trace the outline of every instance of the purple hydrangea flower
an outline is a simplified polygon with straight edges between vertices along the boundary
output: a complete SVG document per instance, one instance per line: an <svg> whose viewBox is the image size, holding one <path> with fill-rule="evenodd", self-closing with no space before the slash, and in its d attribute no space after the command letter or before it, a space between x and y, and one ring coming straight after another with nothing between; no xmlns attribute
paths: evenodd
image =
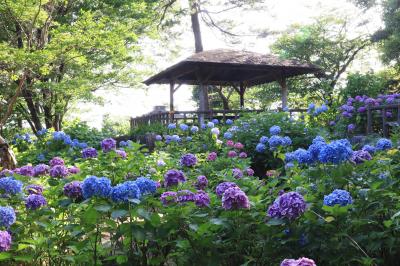
<svg viewBox="0 0 400 266"><path fill-rule="evenodd" d="M280 218L278 219L286 218L292 220L297 218L306 211L306 203L302 195L296 192L289 192L283 194L279 196L269 208L267 213L269 217L274 218Z"/></svg>
<svg viewBox="0 0 400 266"><path fill-rule="evenodd" d="M53 158L49 161L49 165L52 167L53 167L57 165L63 165L65 164L63 159L59 157L55 157Z"/></svg>
<svg viewBox="0 0 400 266"><path fill-rule="evenodd" d="M244 148L244 145L242 143L238 142L234 144L234 148L240 150Z"/></svg>
<svg viewBox="0 0 400 266"><path fill-rule="evenodd" d="M164 185L167 187L173 186L178 184L180 182L185 182L186 180L186 178L183 172L178 170L172 169L170 170L168 170L166 174L164 176Z"/></svg>
<svg viewBox="0 0 400 266"><path fill-rule="evenodd" d="M45 175L48 173L50 167L48 165L44 164L38 164L40 165L36 165L33 169L34 175L35 177Z"/></svg>
<svg viewBox="0 0 400 266"><path fill-rule="evenodd" d="M108 152L112 150L115 150L116 148L116 142L117 144L116 140L115 140L111 138L107 138L101 141L101 147L103 151L104 152Z"/></svg>
<svg viewBox="0 0 400 266"><path fill-rule="evenodd" d="M50 176L54 178L60 177L63 178L69 175L69 173L68 168L63 165L54 165L50 170Z"/></svg>
<svg viewBox="0 0 400 266"><path fill-rule="evenodd" d="M127 157L127 153L123 150L116 150L117 155L121 158L124 159L128 158Z"/></svg>
<svg viewBox="0 0 400 266"><path fill-rule="evenodd" d="M47 201L46 200L42 195L32 194L25 199L25 204L26 208L30 210L34 210L38 209L43 206L47 205Z"/></svg>
<svg viewBox="0 0 400 266"><path fill-rule="evenodd" d="M195 196L195 203L197 207L205 207L210 205L210 199L208 193L202 190L198 190Z"/></svg>
<svg viewBox="0 0 400 266"><path fill-rule="evenodd" d="M372 159L372 157L370 153L368 151L364 150L357 150L359 151L354 151L350 159L350 161L356 164L360 164L366 161L368 161Z"/></svg>
<svg viewBox="0 0 400 266"><path fill-rule="evenodd" d="M182 190L177 192L177 201L178 203L193 202L195 201L195 193L194 193L189 190Z"/></svg>
<svg viewBox="0 0 400 266"><path fill-rule="evenodd" d="M34 170L33 166L29 165L25 165L27 166L21 166L23 167L19 168L18 174L25 176L29 176L30 177L34 176Z"/></svg>
<svg viewBox="0 0 400 266"><path fill-rule="evenodd" d="M78 167L74 166L68 168L68 172L71 174L76 174L80 172L80 169Z"/></svg>
<svg viewBox="0 0 400 266"><path fill-rule="evenodd" d="M197 163L197 159L195 155L193 154L189 153L184 155L183 155L180 160L180 164L184 166L190 167L196 165Z"/></svg>
<svg viewBox="0 0 400 266"><path fill-rule="evenodd" d="M217 158L217 153L216 152L212 152L208 154L207 160L210 161L215 161Z"/></svg>
<svg viewBox="0 0 400 266"><path fill-rule="evenodd" d="M177 201L177 193L172 191L166 191L168 192L163 192L160 197L160 199L163 205L168 205L172 203L176 203Z"/></svg>
<svg viewBox="0 0 400 266"><path fill-rule="evenodd" d="M34 194L41 195L43 194L43 190L44 190L42 186L40 185L35 184L31 184L26 187L26 192L27 190L28 194Z"/></svg>
<svg viewBox="0 0 400 266"><path fill-rule="evenodd" d="M225 210L242 209L249 209L250 207L250 203L246 194L238 187L232 187L227 189L226 189L222 196L222 206Z"/></svg>
<svg viewBox="0 0 400 266"><path fill-rule="evenodd" d="M245 152L241 152L239 155L240 158L247 158L247 153Z"/></svg>
<svg viewBox="0 0 400 266"><path fill-rule="evenodd" d="M0 178L10 176L11 176L15 173L11 170L7 169L2 169L4 170L0 171Z"/></svg>
<svg viewBox="0 0 400 266"><path fill-rule="evenodd" d="M9 232L7 231L0 231L0 252L4 252L10 250L12 242L12 238Z"/></svg>
<svg viewBox="0 0 400 266"><path fill-rule="evenodd" d="M159 159L157 162L157 166L161 167L166 165L167 164L163 161L165 160Z"/></svg>
<svg viewBox="0 0 400 266"><path fill-rule="evenodd" d="M218 197L222 197L223 193L229 188L234 187L238 187L236 183L230 182L222 182L224 183L220 183L216 188L216 193Z"/></svg>
<svg viewBox="0 0 400 266"><path fill-rule="evenodd" d="M347 127L347 131L349 132L353 132L355 130L356 126L353 124L349 124Z"/></svg>
<svg viewBox="0 0 400 266"><path fill-rule="evenodd" d="M235 169L232 169L232 174L234 178L239 179L243 177L243 171L242 173L241 169L237 168L233 168Z"/></svg>
<svg viewBox="0 0 400 266"><path fill-rule="evenodd" d="M208 184L208 180L206 176L205 176L202 175L197 177L197 181L195 185L196 188L200 190L204 190L204 188L206 188Z"/></svg>
<svg viewBox="0 0 400 266"><path fill-rule="evenodd" d="M357 112L362 113L364 113L366 111L366 107L364 106L362 106L358 108L357 111Z"/></svg>
<svg viewBox="0 0 400 266"><path fill-rule="evenodd" d="M94 148L91 147L83 149L81 153L82 153L82 158L86 159L89 158L96 158L98 155L97 150Z"/></svg>
<svg viewBox="0 0 400 266"><path fill-rule="evenodd" d="M285 259L285 260L281 262L280 266L316 266L315 262L311 259L305 258L304 257L296 260L294 259Z"/></svg>
<svg viewBox="0 0 400 266"><path fill-rule="evenodd" d="M227 154L228 157L231 158L237 157L237 155L236 151L229 151Z"/></svg>
<svg viewBox="0 0 400 266"><path fill-rule="evenodd" d="M78 200L83 198L82 183L83 182L77 181L73 181L71 182L66 184L63 189L64 195L65 195L69 198L73 199Z"/></svg>
<svg viewBox="0 0 400 266"><path fill-rule="evenodd" d="M253 176L255 172L254 171L252 168L247 168L246 171L247 176Z"/></svg>

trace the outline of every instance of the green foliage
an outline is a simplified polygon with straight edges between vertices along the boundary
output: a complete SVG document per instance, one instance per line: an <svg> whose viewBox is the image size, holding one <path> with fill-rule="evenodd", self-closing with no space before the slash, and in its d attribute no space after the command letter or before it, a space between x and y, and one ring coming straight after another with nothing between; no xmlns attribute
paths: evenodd
<svg viewBox="0 0 400 266"><path fill-rule="evenodd" d="M369 39L363 36L350 37L350 35L347 21L339 18L323 17L318 19L315 23L303 26L301 25L293 25L291 29L280 37L272 47L272 49L275 53L284 58L293 58L312 63L322 68L325 75L318 78L294 79L289 82L290 91L302 96L309 95L316 99L324 101L327 100L331 103L333 102L335 89L339 79L346 71L348 67L360 52L370 44Z"/></svg>
<svg viewBox="0 0 400 266"><path fill-rule="evenodd" d="M367 95L374 98L378 96L378 94L384 94L388 93L389 88L388 87L388 75L385 75L385 73L376 74L372 73L361 74L361 73L348 74L346 87L341 90L340 95L343 99L347 99L349 97L354 97L358 95Z"/></svg>
<svg viewBox="0 0 400 266"><path fill-rule="evenodd" d="M93 92L99 88L110 87L117 82L131 82L132 68L127 69L127 65L140 60L140 54L138 42L141 36L151 32L154 18L153 7L156 1L127 1L123 0L111 1L92 0L90 1L67 1L8 1L0 3L0 24L3 25L0 30L0 62L1 66L0 77L1 98L7 98L14 93L16 84L21 77L26 75L26 82L17 109L30 124L34 132L39 131L44 123L49 128L60 129L64 114L72 104L78 100L93 100Z"/></svg>

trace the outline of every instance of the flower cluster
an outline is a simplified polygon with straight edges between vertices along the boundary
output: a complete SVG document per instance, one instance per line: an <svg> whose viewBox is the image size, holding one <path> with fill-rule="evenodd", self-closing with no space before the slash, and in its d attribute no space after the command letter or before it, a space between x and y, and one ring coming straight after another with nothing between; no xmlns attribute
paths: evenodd
<svg viewBox="0 0 400 266"><path fill-rule="evenodd" d="M312 259L304 258L304 257L296 260L294 259L286 259L281 262L280 266L316 266L316 264Z"/></svg>
<svg viewBox="0 0 400 266"><path fill-rule="evenodd" d="M29 144L33 143L33 141L29 133L24 133L26 134L17 134L15 135L13 140L12 143L15 144L19 141L25 142Z"/></svg>
<svg viewBox="0 0 400 266"><path fill-rule="evenodd" d="M368 161L372 159L372 157L370 153L368 151L364 150L357 150L359 151L354 151L350 159L350 161L356 164L360 164L366 161Z"/></svg>
<svg viewBox="0 0 400 266"><path fill-rule="evenodd" d="M87 144L84 142L78 142L80 141L76 139L72 139L71 136L62 131L55 131L57 132L53 132L52 139L53 140L47 143L50 144L53 142L57 142L62 143L73 148L76 148L83 149L87 147Z"/></svg>
<svg viewBox="0 0 400 266"><path fill-rule="evenodd" d="M183 172L179 170L171 169L166 172L164 176L164 183L165 187L168 187L178 185L178 183L187 181L186 180L186 178Z"/></svg>
<svg viewBox="0 0 400 266"><path fill-rule="evenodd" d="M26 188L25 188L29 195L34 194L38 195L42 195L43 194L43 190L44 190L42 186L40 185L35 184L31 184L31 185L26 186Z"/></svg>
<svg viewBox="0 0 400 266"><path fill-rule="evenodd" d="M207 187L208 183L208 180L206 176L205 176L202 175L197 177L197 181L195 185L196 188L202 190L203 190Z"/></svg>
<svg viewBox="0 0 400 266"><path fill-rule="evenodd" d="M86 159L89 158L96 158L98 155L97 150L95 148L89 147L84 149L83 149L81 153L82 153L82 158Z"/></svg>
<svg viewBox="0 0 400 266"><path fill-rule="evenodd" d="M217 153L216 152L212 152L208 154L207 159L209 161L215 161L217 158Z"/></svg>
<svg viewBox="0 0 400 266"><path fill-rule="evenodd" d="M141 193L139 188L136 182L134 181L126 181L126 182L119 184L111 189L111 199L115 202L122 202L126 203L134 199L138 199L141 197Z"/></svg>
<svg viewBox="0 0 400 266"><path fill-rule="evenodd" d="M307 113L311 115L316 116L320 115L320 114L328 111L328 107L324 104L320 105L322 106L317 106L313 103L309 104L307 112Z"/></svg>
<svg viewBox="0 0 400 266"><path fill-rule="evenodd" d="M375 147L376 147L377 150L382 150L380 151L390 149L392 148L392 141L389 139L382 138L378 140Z"/></svg>
<svg viewBox="0 0 400 266"><path fill-rule="evenodd" d="M65 163L63 159L59 157L55 157L53 158L49 161L49 165L52 167L56 166L57 165L65 165Z"/></svg>
<svg viewBox="0 0 400 266"><path fill-rule="evenodd" d="M68 168L63 165L56 165L50 168L50 176L54 178L64 178L70 174L68 170Z"/></svg>
<svg viewBox="0 0 400 266"><path fill-rule="evenodd" d="M7 228L14 224L16 220L16 215L14 209L11 207L4 207L0 206L0 227L5 227Z"/></svg>
<svg viewBox="0 0 400 266"><path fill-rule="evenodd" d="M29 165L26 165L19 168L15 169L14 168L15 173L25 176L29 176L30 177L34 176L34 170L33 166Z"/></svg>
<svg viewBox="0 0 400 266"><path fill-rule="evenodd" d="M190 153L183 155L180 160L180 164L183 166L191 167L197 164L197 159L195 155Z"/></svg>
<svg viewBox="0 0 400 266"><path fill-rule="evenodd" d="M318 136L309 147L308 150L302 149L301 148L295 151L290 153L286 153L285 158L286 163L296 161L300 164L310 164L314 163L318 161L322 163L328 163L339 164L350 159L353 153L353 151L350 142L346 139L335 140L327 144L322 137Z"/></svg>
<svg viewBox="0 0 400 266"><path fill-rule="evenodd" d="M23 183L21 181L17 180L16 180L12 177L3 177L5 178L0 178L0 193L4 193L10 195L14 195L22 192Z"/></svg>
<svg viewBox="0 0 400 266"><path fill-rule="evenodd" d="M337 205L344 206L351 204L352 204L353 201L351 196L349 192L345 190L337 189L335 189L331 194L327 195L324 196L324 205L331 206Z"/></svg>
<svg viewBox="0 0 400 266"><path fill-rule="evenodd" d="M280 218L278 219L286 218L290 220L294 220L304 213L306 209L306 203L302 195L296 192L288 192L280 195L268 209L267 213L269 217L274 218Z"/></svg>
<svg viewBox="0 0 400 266"><path fill-rule="evenodd" d="M224 192L229 188L234 187L239 187L235 184L237 183L231 182L222 182L224 183L220 183L216 188L216 192L217 196L221 198Z"/></svg>
<svg viewBox="0 0 400 266"><path fill-rule="evenodd" d="M79 200L84 197L83 196L82 186L82 182L78 181L73 181L71 182L66 184L63 189L64 195L65 195L69 198L76 200Z"/></svg>
<svg viewBox="0 0 400 266"><path fill-rule="evenodd" d="M50 167L48 165L44 164L38 164L40 165L36 165L33 169L33 174L35 177L40 176L42 176L48 174Z"/></svg>
<svg viewBox="0 0 400 266"><path fill-rule="evenodd" d="M116 140L115 140L111 138L107 138L103 140L102 140L100 144L101 144L101 147L104 153L112 151L110 150L115 150L116 148Z"/></svg>
<svg viewBox="0 0 400 266"><path fill-rule="evenodd" d="M160 197L160 199L163 205L169 205L175 203L179 203L181 204L189 202L193 202L199 207L204 207L209 206L210 202L210 200L209 195L205 192L201 190L199 190L195 193L189 190L182 190L177 192L171 191L164 192Z"/></svg>
<svg viewBox="0 0 400 266"><path fill-rule="evenodd" d="M144 177L140 177L136 179L135 182L138 187L140 191L141 195L151 194L156 192L157 186L156 182L148 178Z"/></svg>
<svg viewBox="0 0 400 266"><path fill-rule="evenodd" d="M257 153L262 153L266 151L267 147L268 144L270 148L270 150L275 150L280 146L286 147L291 145L292 141L290 137L286 136L282 137L278 135L281 133L281 128L278 126L274 125L269 129L271 136L270 138L263 136L259 139L259 143L257 144L255 149Z"/></svg>
<svg viewBox="0 0 400 266"><path fill-rule="evenodd" d="M112 188L111 186L111 182L108 178L104 177L89 176L84 179L82 186L82 192L85 199L93 197L101 197L106 198L108 197L110 193Z"/></svg>
<svg viewBox="0 0 400 266"><path fill-rule="evenodd" d="M11 247L12 242L12 238L9 232L7 231L0 231L0 252L8 251Z"/></svg>
<svg viewBox="0 0 400 266"><path fill-rule="evenodd" d="M226 189L222 195L222 207L226 210L245 209L249 209L250 207L250 203L248 198L246 194L238 187L231 187Z"/></svg>
<svg viewBox="0 0 400 266"><path fill-rule="evenodd" d="M47 205L47 202L43 195L31 194L25 200L25 205L27 209L31 210L35 210L43 206Z"/></svg>

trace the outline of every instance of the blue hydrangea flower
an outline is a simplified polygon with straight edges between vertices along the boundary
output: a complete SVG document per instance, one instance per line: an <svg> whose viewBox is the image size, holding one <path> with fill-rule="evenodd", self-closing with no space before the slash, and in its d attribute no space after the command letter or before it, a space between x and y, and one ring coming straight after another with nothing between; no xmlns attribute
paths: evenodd
<svg viewBox="0 0 400 266"><path fill-rule="evenodd" d="M156 141L161 141L162 140L162 136L160 135L156 135L155 138Z"/></svg>
<svg viewBox="0 0 400 266"><path fill-rule="evenodd" d="M340 139L342 140L337 140L333 141L330 143L322 146L319 153L318 158L320 162L324 163L328 163L339 164L349 159L353 153L352 148L350 142L346 139Z"/></svg>
<svg viewBox="0 0 400 266"><path fill-rule="evenodd" d="M215 126L216 125L219 124L219 120L217 119L212 119L212 124L213 122Z"/></svg>
<svg viewBox="0 0 400 266"><path fill-rule="evenodd" d="M176 128L176 124L175 123L171 123L167 126L169 127L167 128L171 130Z"/></svg>
<svg viewBox="0 0 400 266"><path fill-rule="evenodd" d="M45 155L41 153L41 155L40 153L37 157L38 160L42 162L46 160Z"/></svg>
<svg viewBox="0 0 400 266"><path fill-rule="evenodd" d="M220 130L217 128L215 127L211 129L211 133L214 135L219 135L220 134Z"/></svg>
<svg viewBox="0 0 400 266"><path fill-rule="evenodd" d="M232 139L233 135L231 132L225 132L224 134L224 138L227 139Z"/></svg>
<svg viewBox="0 0 400 266"><path fill-rule="evenodd" d="M45 128L43 129L42 129L38 131L37 130L37 135L40 136L44 135L49 131Z"/></svg>
<svg viewBox="0 0 400 266"><path fill-rule="evenodd" d="M57 132L53 132L53 139L57 141L63 141L66 136L66 134L62 131L55 131Z"/></svg>
<svg viewBox="0 0 400 266"><path fill-rule="evenodd" d="M9 227L16 222L16 217L14 209L11 207L4 207L0 206L0 226L3 227Z"/></svg>
<svg viewBox="0 0 400 266"><path fill-rule="evenodd" d="M225 123L227 124L225 125L232 125L233 124L233 120L229 119L227 119Z"/></svg>
<svg viewBox="0 0 400 266"><path fill-rule="evenodd" d="M262 136L259 141L260 143L264 144L268 142L269 138L265 136Z"/></svg>
<svg viewBox="0 0 400 266"><path fill-rule="evenodd" d="M207 125L203 123L201 125L201 129L206 129L207 127Z"/></svg>
<svg viewBox="0 0 400 266"><path fill-rule="evenodd" d="M154 181L148 178L144 177L140 177L135 180L136 184L140 190L140 193L143 195L148 194L155 193L155 192L157 188L157 183Z"/></svg>
<svg viewBox="0 0 400 266"><path fill-rule="evenodd" d="M362 150L366 151L371 154L374 154L376 152L376 148L370 145L364 145L362 148Z"/></svg>
<svg viewBox="0 0 400 266"><path fill-rule="evenodd" d="M287 163L292 162L297 160L295 155L294 152L289 152L285 154L285 162Z"/></svg>
<svg viewBox="0 0 400 266"><path fill-rule="evenodd" d="M309 164L313 163L313 159L311 153L308 151L304 149L300 148L293 152L294 157L295 157L299 164Z"/></svg>
<svg viewBox="0 0 400 266"><path fill-rule="evenodd" d="M379 150L384 150L391 149L392 147L392 141L390 139L382 138L378 140L376 144L376 149Z"/></svg>
<svg viewBox="0 0 400 266"><path fill-rule="evenodd" d="M111 181L107 178L105 177L87 176L83 182L82 187L83 195L85 199L97 196L98 197L104 197L104 198L108 197L111 191Z"/></svg>
<svg viewBox="0 0 400 266"><path fill-rule="evenodd" d="M261 143L258 143L255 149L258 153L263 153L266 149L266 148L265 144Z"/></svg>
<svg viewBox="0 0 400 266"><path fill-rule="evenodd" d="M323 142L317 142L312 144L311 144L308 149L308 150L311 154L314 161L318 160L318 158L321 148L326 144Z"/></svg>
<svg viewBox="0 0 400 266"><path fill-rule="evenodd" d="M126 203L134 199L140 199L141 195L140 189L135 181L127 181L112 188L111 195L111 199L115 202L124 202Z"/></svg>
<svg viewBox="0 0 400 266"><path fill-rule="evenodd" d="M276 125L272 126L269 130L270 134L273 135L279 135L281 132L281 128L279 126Z"/></svg>
<svg viewBox="0 0 400 266"><path fill-rule="evenodd" d="M336 205L345 206L351 204L352 204L353 201L351 196L349 192L345 190L337 189L335 189L331 194L327 195L324 196L324 205L328 206L332 206Z"/></svg>
<svg viewBox="0 0 400 266"><path fill-rule="evenodd" d="M180 124L180 129L183 131L187 131L189 128L189 126L185 124Z"/></svg>
<svg viewBox="0 0 400 266"><path fill-rule="evenodd" d="M282 138L282 146L290 146L292 143L292 141L290 137L286 136Z"/></svg>
<svg viewBox="0 0 400 266"><path fill-rule="evenodd" d="M17 180L16 180L12 177L3 177L5 178L0 178L0 192L2 192L6 194L14 195L22 192L23 184L21 181Z"/></svg>
<svg viewBox="0 0 400 266"><path fill-rule="evenodd" d="M283 140L280 136L274 135L270 137L268 141L269 145L271 149L274 149L283 144Z"/></svg>
<svg viewBox="0 0 400 266"><path fill-rule="evenodd" d="M215 126L213 122L208 122L207 125L208 128L214 128L214 126Z"/></svg>
<svg viewBox="0 0 400 266"><path fill-rule="evenodd" d="M317 135L319 136L317 136L313 139L312 144L323 143L325 143L325 139L321 136Z"/></svg>
<svg viewBox="0 0 400 266"><path fill-rule="evenodd" d="M194 133L198 132L199 130L200 129L196 126L192 126L191 128L191 132Z"/></svg>
<svg viewBox="0 0 400 266"><path fill-rule="evenodd" d="M181 140L181 138L177 135L172 135L171 138L172 141L176 142L180 142Z"/></svg>
<svg viewBox="0 0 400 266"><path fill-rule="evenodd" d="M192 137L188 136L186 137L186 141L190 141L188 142L192 141Z"/></svg>

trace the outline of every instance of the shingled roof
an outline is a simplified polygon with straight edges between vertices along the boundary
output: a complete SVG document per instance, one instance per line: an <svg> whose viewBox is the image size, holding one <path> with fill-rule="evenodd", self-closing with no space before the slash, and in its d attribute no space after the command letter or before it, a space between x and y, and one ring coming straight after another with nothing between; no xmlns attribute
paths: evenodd
<svg viewBox="0 0 400 266"><path fill-rule="evenodd" d="M321 72L320 68L314 65L294 60L287 60L281 59L273 55L268 55L245 51L241 51L225 49L216 49L197 53L149 78L143 82L147 85L154 84L164 84L168 83L196 85L202 84L207 85L227 85L243 83L247 87L266 83L304 74Z"/></svg>

